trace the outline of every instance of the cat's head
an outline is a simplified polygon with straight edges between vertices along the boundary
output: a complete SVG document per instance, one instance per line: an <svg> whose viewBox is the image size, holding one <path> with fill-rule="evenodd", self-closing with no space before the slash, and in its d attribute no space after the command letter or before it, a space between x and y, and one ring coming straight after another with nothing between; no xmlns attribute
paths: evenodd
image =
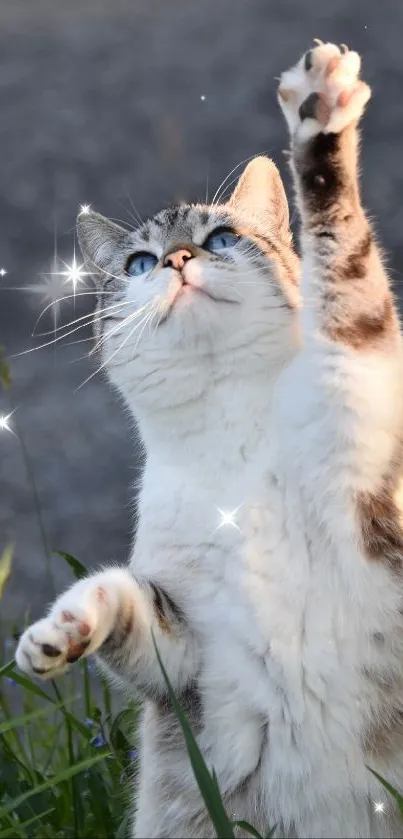
<svg viewBox="0 0 403 839"><path fill-rule="evenodd" d="M238 368L258 364L258 357L266 365L274 364L273 353L289 346L298 297L298 261L292 249L287 202L278 170L268 158L258 157L247 166L230 200L222 205L183 205L163 210L135 230L126 230L94 212L78 217L78 232L80 247L88 270L92 272L99 291L95 327L102 362L111 378L125 394L125 387L135 397L137 382L140 391L151 370L160 369L165 378L180 365L193 375L207 376L234 361Z"/></svg>

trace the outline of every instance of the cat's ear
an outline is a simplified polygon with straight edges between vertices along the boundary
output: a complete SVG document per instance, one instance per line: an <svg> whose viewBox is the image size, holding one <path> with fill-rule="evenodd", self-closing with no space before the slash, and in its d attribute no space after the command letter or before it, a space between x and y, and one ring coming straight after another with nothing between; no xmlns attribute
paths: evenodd
<svg viewBox="0 0 403 839"><path fill-rule="evenodd" d="M127 248L129 235L128 231L101 215L92 211L86 214L80 213L77 219L77 234L79 246L83 257L86 269L91 273L97 284L103 284L118 267Z"/></svg>
<svg viewBox="0 0 403 839"><path fill-rule="evenodd" d="M288 203L281 178L276 166L267 156L257 156L246 167L237 184L229 202L230 207L243 214L262 222L278 236L286 242L290 242L289 213Z"/></svg>

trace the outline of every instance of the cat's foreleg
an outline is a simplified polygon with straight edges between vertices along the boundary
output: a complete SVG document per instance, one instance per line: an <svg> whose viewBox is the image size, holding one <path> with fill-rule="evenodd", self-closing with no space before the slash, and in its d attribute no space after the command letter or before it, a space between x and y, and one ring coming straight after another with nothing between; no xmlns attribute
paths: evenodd
<svg viewBox="0 0 403 839"><path fill-rule="evenodd" d="M358 178L358 125L371 94L370 88L359 77L361 59L357 53L333 44L320 44L306 53L292 69L282 74L277 95L291 134L291 161L301 218L301 239L303 254L302 288L304 308L303 323L307 340L317 332L330 341L357 352L389 351L399 340L398 324L387 278L371 228L361 203Z"/></svg>
<svg viewBox="0 0 403 839"><path fill-rule="evenodd" d="M302 382L301 399L307 416L314 417L317 429L315 436L317 444L312 456L322 457L323 474L334 476L318 489L321 499L335 486L344 487L353 494L366 552L374 556L394 553L397 560L403 548L395 496L403 460L402 436L403 420L403 379L402 344L397 314L379 249L361 202L358 178L358 125L370 96L370 87L359 78L360 56L344 47L320 43L305 54L296 65L281 75L278 97L291 135L291 162L301 218L303 308L301 314L303 349L299 357L296 386Z"/></svg>
<svg viewBox="0 0 403 839"><path fill-rule="evenodd" d="M111 567L77 582L55 601L46 617L30 626L21 637L16 654L17 665L24 671L43 679L53 678L64 671L77 660L95 653L110 672L148 696L165 695L165 684L155 652L153 635L172 684L176 690L182 690L198 672L198 651L196 642L181 611L166 592L154 582L136 579L128 569Z"/></svg>

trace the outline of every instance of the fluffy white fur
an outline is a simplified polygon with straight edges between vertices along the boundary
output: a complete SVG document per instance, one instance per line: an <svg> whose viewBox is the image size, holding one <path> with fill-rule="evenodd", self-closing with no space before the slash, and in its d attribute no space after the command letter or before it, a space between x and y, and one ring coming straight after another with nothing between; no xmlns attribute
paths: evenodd
<svg viewBox="0 0 403 839"><path fill-rule="evenodd" d="M173 303L182 282L176 272L162 267L153 278L122 283L122 254L138 248L161 256L170 243L162 240L161 226L151 224L147 245L93 216L84 221L83 250L116 285L119 314L156 312L131 335L139 320L106 323L102 343L103 362L138 423L148 457L139 502L139 527L129 569L110 568L76 584L57 600L47 617L27 630L20 642L16 660L22 669L49 677L63 670L72 644L90 640L85 655L98 650L113 631L122 602L130 605L135 624L125 667L115 667L105 653L104 666L147 695L165 690L149 634L151 625L172 683L179 694L196 680L204 709L198 737L209 764L215 768L228 809L236 818L249 820L261 831L277 823L279 837L372 837L403 836L390 813L393 806L367 768L363 740L366 725L383 714L380 698L363 672L394 670L403 649L401 625L402 585L385 563L368 561L358 541L354 492L372 490L382 475L402 423L401 355L371 351L359 354L326 338L315 326L315 289L320 280L320 267L308 234L303 241L303 348L298 350L295 290L284 282L275 255L268 258L267 275L236 245L232 263L223 267L199 254L187 264L188 282L226 300L220 303L189 289ZM164 721L148 701L143 726L142 762L135 836L142 837L213 836L180 737L171 750L164 739ZM253 177L229 208L241 226L247 219L261 230L266 223L289 251L284 222L276 231L274 214ZM186 616L178 631L166 631L156 618L150 593L142 580L150 580L166 591ZM372 766L398 785L403 785L403 750L384 763L374 757ZM198 222L199 207L189 211L194 242L198 247L220 220L220 211L211 211L207 225ZM293 70L293 89L311 90L302 64ZM279 185L262 161L258 178L268 177L271 198ZM235 525L222 525L221 511L235 511ZM295 102L289 118L292 132L299 129ZM376 801L385 801L386 813L374 813ZM42 645L51 645L60 655L48 656ZM276 202L277 215L285 212L283 198Z"/></svg>

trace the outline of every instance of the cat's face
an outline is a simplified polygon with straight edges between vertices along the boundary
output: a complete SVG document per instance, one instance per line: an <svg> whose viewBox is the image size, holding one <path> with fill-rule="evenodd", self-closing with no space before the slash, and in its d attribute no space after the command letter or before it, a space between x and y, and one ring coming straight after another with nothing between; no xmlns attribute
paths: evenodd
<svg viewBox="0 0 403 839"><path fill-rule="evenodd" d="M284 192L277 172L269 160L257 158L246 170L230 202L222 206L184 205L162 211L134 231L128 231L93 213L79 218L78 227L80 243L87 266L91 267L99 289L95 332L104 365L112 379L128 379L133 383L147 374L148 366L163 365L167 370L170 361L182 358L193 359L196 367L203 364L207 358L218 360L225 355L264 339L265 333L278 326L280 341L283 322L291 318L296 299L296 261L291 248Z"/></svg>

